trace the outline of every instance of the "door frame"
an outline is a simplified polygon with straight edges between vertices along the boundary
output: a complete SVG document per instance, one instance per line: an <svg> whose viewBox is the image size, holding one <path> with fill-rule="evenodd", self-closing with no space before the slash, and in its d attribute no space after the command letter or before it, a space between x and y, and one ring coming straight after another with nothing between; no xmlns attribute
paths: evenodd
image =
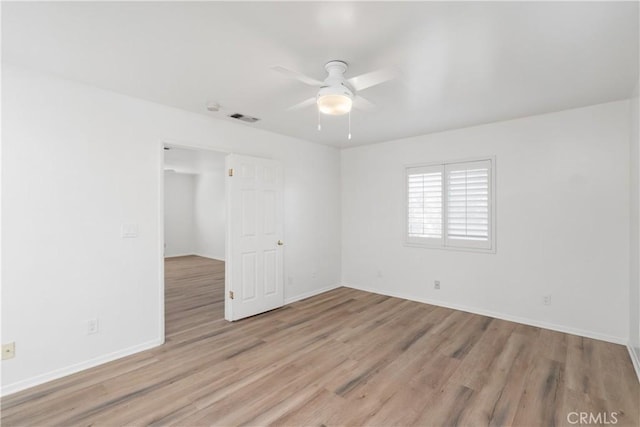
<svg viewBox="0 0 640 427"><path fill-rule="evenodd" d="M158 234L159 238L158 243L159 270L158 274L159 280L159 336L161 345L165 343L165 277L164 273L165 265L164 247L165 239L164 231L165 225L164 198L165 183L164 178L164 165L165 167L164 147L168 146L182 149L200 151L208 151L220 153L227 155L233 153L226 148L215 146L207 146L181 141L177 141L169 139L161 139L158 145L158 155L159 159L157 163L159 165L158 172ZM227 271L225 258L225 295L224 302L225 310L227 305L226 296L227 292L226 287L226 283ZM225 226L227 229L225 233L225 253L226 251L226 243L228 228L228 224L225 220ZM228 196L225 183L225 202L228 203Z"/></svg>

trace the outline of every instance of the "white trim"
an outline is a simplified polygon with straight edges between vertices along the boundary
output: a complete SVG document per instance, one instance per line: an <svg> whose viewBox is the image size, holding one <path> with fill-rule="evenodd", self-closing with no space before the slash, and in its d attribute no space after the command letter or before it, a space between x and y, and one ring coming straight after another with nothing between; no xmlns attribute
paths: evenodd
<svg viewBox="0 0 640 427"><path fill-rule="evenodd" d="M225 282L224 291L224 320L231 322L233 319L233 306L228 300L228 296L232 288L231 277L233 257L231 255L232 251L231 238L231 208L230 201L231 183L230 178L227 172L230 168L231 164L230 153L225 156L224 182L225 184L225 216L226 220L225 227L225 255L229 255L229 260L225 262L225 273L224 278Z"/></svg>
<svg viewBox="0 0 640 427"><path fill-rule="evenodd" d="M173 148L193 150L200 151L212 151L220 153L229 154L233 152L228 149L223 147L204 145L178 140L166 138L162 140L163 147L166 146Z"/></svg>
<svg viewBox="0 0 640 427"><path fill-rule="evenodd" d="M404 164L403 167L404 169L408 168L421 167L428 167L441 165L462 163L466 163L480 161L491 160L495 160L495 155L493 156L478 156L456 159L444 161L422 162L416 163L412 163Z"/></svg>
<svg viewBox="0 0 640 427"><path fill-rule="evenodd" d="M182 257L189 256L201 256L194 253L188 252L190 253L182 253L171 255L165 255L164 257L165 259L170 258Z"/></svg>
<svg viewBox="0 0 640 427"><path fill-rule="evenodd" d="M290 297L285 298L284 305L286 305L311 297L333 290L343 286L339 284L335 284L321 289L318 289L303 293L296 296Z"/></svg>
<svg viewBox="0 0 640 427"><path fill-rule="evenodd" d="M632 345L628 344L627 347L633 365L637 376L639 381L640 381L640 355L635 349Z"/></svg>
<svg viewBox="0 0 640 427"><path fill-rule="evenodd" d="M225 260L223 257L206 255L199 253L192 252L188 253L178 254L174 255L164 256L165 259L170 258L182 257L189 256L196 256L209 259L220 261L224 262Z"/></svg>
<svg viewBox="0 0 640 427"><path fill-rule="evenodd" d="M88 360L62 368L58 369L7 385L3 386L0 394L4 396L51 381L100 365L146 350L162 345L164 342L164 337L153 340Z"/></svg>
<svg viewBox="0 0 640 427"><path fill-rule="evenodd" d="M624 345L628 344L626 338L599 333L536 320L487 310L470 307L464 305L456 304L418 297L390 291L382 290L376 290L350 284L343 283L342 286L373 293L424 303L471 313L495 318L541 328L585 337Z"/></svg>
<svg viewBox="0 0 640 427"><path fill-rule="evenodd" d="M164 168L164 151L165 143L160 141L158 154L159 158L158 160L159 168L158 172L159 176L158 185L158 247L159 265L158 278L159 282L158 299L159 303L158 336L161 341L160 344L164 344L165 340L165 260L164 262L165 254L164 215L165 217L164 206L165 177Z"/></svg>
<svg viewBox="0 0 640 427"><path fill-rule="evenodd" d="M445 246L441 246L430 244L426 244L407 242L406 239L403 243L403 246L411 248L433 249L440 250L452 251L459 252L468 252L484 254L496 254L495 244L493 249L487 249L464 247Z"/></svg>
<svg viewBox="0 0 640 427"><path fill-rule="evenodd" d="M196 253L192 255L198 256L204 258L210 259L218 261L225 262L225 259L222 257L218 256L214 256L206 255L198 253Z"/></svg>

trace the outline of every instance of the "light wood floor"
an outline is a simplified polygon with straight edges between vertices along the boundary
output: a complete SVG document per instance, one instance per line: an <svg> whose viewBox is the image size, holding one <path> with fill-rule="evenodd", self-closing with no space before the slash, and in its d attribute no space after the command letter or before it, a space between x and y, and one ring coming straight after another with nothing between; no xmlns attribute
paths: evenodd
<svg viewBox="0 0 640 427"><path fill-rule="evenodd" d="M73 375L8 397L2 400L2 422L3 426L142 425L268 425L306 426L359 425L478 426L493 425L536 426L569 425L566 418L569 412L616 413L617 425L639 426L639 386L625 347L438 307L342 288L234 324L223 321L223 263L196 257L184 257L166 261L167 341L163 346Z"/></svg>

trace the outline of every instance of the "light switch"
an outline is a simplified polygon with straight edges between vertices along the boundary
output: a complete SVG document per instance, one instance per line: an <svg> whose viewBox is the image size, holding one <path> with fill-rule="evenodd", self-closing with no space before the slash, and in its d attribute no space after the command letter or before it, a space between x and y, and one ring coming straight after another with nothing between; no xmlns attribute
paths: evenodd
<svg viewBox="0 0 640 427"><path fill-rule="evenodd" d="M122 227L122 238L137 238L138 236L138 224L123 224Z"/></svg>

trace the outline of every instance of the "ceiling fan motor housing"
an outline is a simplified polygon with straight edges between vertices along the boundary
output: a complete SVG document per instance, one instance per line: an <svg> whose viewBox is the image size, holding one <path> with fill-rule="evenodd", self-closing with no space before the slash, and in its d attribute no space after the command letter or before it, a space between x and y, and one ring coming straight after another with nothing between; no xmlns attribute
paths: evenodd
<svg viewBox="0 0 640 427"><path fill-rule="evenodd" d="M354 93L350 89L349 87L343 84L337 84L339 85L326 86L322 86L318 92L317 98L319 98L330 95L334 95L345 96L351 99L354 97Z"/></svg>
<svg viewBox="0 0 640 427"><path fill-rule="evenodd" d="M329 75L325 80L317 95L317 104L320 111L325 114L336 115L346 114L351 110L352 102L354 95L354 90L348 84L344 76L347 69L347 64L342 61L330 61L324 66Z"/></svg>

